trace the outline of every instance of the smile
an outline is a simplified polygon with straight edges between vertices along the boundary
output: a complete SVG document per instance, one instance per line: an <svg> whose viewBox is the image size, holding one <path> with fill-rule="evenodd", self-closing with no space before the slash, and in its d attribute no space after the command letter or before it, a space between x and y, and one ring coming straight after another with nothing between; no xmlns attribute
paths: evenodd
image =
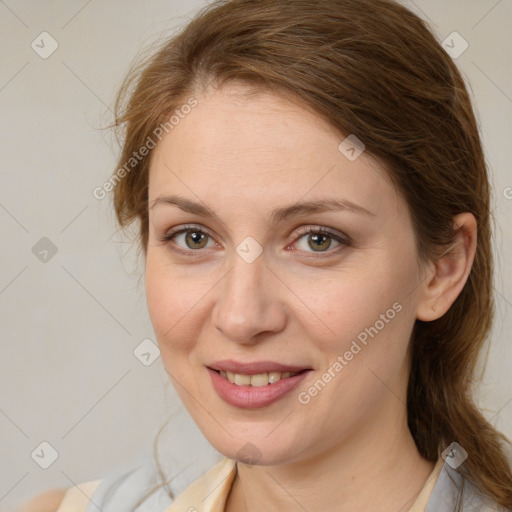
<svg viewBox="0 0 512 512"><path fill-rule="evenodd" d="M273 372L250 375L241 374L220 370L220 375L225 378L231 383L241 386L247 386L260 387L275 383L283 379L290 378L302 372Z"/></svg>
<svg viewBox="0 0 512 512"><path fill-rule="evenodd" d="M272 372L247 375L230 372L223 370L216 370L211 368L207 368L214 389L220 398L229 405L241 408L248 409L259 408L269 406L288 395L304 380L311 371L310 369L306 369L296 372Z"/></svg>

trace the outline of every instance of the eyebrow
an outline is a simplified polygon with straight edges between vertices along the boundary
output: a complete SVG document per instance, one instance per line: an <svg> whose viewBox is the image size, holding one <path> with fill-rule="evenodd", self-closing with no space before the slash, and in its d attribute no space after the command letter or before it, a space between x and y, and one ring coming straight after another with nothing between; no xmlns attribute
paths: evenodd
<svg viewBox="0 0 512 512"><path fill-rule="evenodd" d="M327 211L349 211L371 216L375 216L375 214L363 207L345 199L329 198L313 201L299 202L283 207L277 208L271 213L270 220L270 225L274 225L291 217ZM216 219L220 221L218 215L205 205L176 195L158 196L149 208L151 210L156 206L161 204L178 206L183 211L200 216L209 217Z"/></svg>

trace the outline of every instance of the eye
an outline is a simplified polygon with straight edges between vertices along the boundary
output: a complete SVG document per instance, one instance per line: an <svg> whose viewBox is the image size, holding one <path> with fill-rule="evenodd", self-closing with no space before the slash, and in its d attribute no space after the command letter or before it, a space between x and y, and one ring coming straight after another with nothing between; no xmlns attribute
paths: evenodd
<svg viewBox="0 0 512 512"><path fill-rule="evenodd" d="M212 241L214 246L215 244L208 233L202 229L192 225L193 226L184 226L180 229L171 232L160 238L161 241L167 244L172 242L172 244L178 246L172 249L178 252L185 253L202 249L207 247L208 237Z"/></svg>
<svg viewBox="0 0 512 512"><path fill-rule="evenodd" d="M348 237L338 235L322 227L309 227L300 232L296 243L299 245L299 249L305 252L323 253L324 252L335 253L339 252L340 247L348 246L352 244ZM334 249L330 250L332 245L333 240L338 244ZM312 248L312 251L307 250ZM301 243L301 241L306 243Z"/></svg>
<svg viewBox="0 0 512 512"><path fill-rule="evenodd" d="M339 252L343 247L350 246L351 242L350 238L345 235L340 235L321 227L309 227L300 231L298 237L294 243L299 245L299 249L303 252L325 253L326 252L330 254ZM216 244L210 234L203 229L193 225L188 225L171 232L158 239L165 244L171 244L171 249L182 254L189 255L193 252L201 252L198 250L216 246ZM332 245L333 240L338 244L334 249L330 250ZM212 243L208 247L208 240Z"/></svg>

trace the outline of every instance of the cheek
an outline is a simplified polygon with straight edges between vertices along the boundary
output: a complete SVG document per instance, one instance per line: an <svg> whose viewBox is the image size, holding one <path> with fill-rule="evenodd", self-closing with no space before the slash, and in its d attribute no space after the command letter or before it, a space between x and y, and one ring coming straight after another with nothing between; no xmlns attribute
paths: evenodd
<svg viewBox="0 0 512 512"><path fill-rule="evenodd" d="M392 395L402 396L404 377L407 366L406 358L408 342L414 321L414 315L407 296L405 278L399 281L396 275L388 271L369 276L339 275L334 279L324 281L313 288L309 287L309 296L305 296L305 286L301 291L305 304L314 304L313 311L305 315L295 315L301 323L299 328L314 345L322 365L318 368L320 381L302 389L301 400L310 398L317 411L329 411L329 415L342 423L353 424L346 418L346 411L354 411L354 426L362 418L387 400L392 389Z"/></svg>
<svg viewBox="0 0 512 512"><path fill-rule="evenodd" d="M414 271L411 264L395 266L391 261L378 267L369 265L357 272L338 272L330 278L323 278L307 284L303 280L300 289L293 289L308 307L304 314L296 316L302 324L302 328L326 356L330 363L350 350L358 354L348 354L348 358L375 363L380 357L384 360L402 357L406 349L411 329L414 322L414 295L410 293L410 274Z"/></svg>
<svg viewBox="0 0 512 512"><path fill-rule="evenodd" d="M204 292L197 281L189 277L180 276L179 268L171 268L156 258L148 255L146 265L145 287L148 310L151 321L160 348L163 352L170 351L176 352L189 350L196 336L191 332L187 336L184 331L197 323L194 319L198 305Z"/></svg>

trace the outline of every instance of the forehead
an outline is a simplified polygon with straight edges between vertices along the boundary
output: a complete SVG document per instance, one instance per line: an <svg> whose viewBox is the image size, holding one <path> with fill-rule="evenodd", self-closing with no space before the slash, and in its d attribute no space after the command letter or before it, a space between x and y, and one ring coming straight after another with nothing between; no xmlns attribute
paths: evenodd
<svg viewBox="0 0 512 512"><path fill-rule="evenodd" d="M313 200L338 194L344 198L375 210L398 208L398 197L383 168L377 161L363 152L356 160L350 161L339 149L339 144L346 138L309 108L268 91L251 92L242 85L229 84L220 89L210 89L196 97L198 103L157 145L152 156L149 184L149 204L160 195L177 193L195 200L199 199L209 204L231 204L239 206L242 200L246 206L289 202L304 199Z"/></svg>

